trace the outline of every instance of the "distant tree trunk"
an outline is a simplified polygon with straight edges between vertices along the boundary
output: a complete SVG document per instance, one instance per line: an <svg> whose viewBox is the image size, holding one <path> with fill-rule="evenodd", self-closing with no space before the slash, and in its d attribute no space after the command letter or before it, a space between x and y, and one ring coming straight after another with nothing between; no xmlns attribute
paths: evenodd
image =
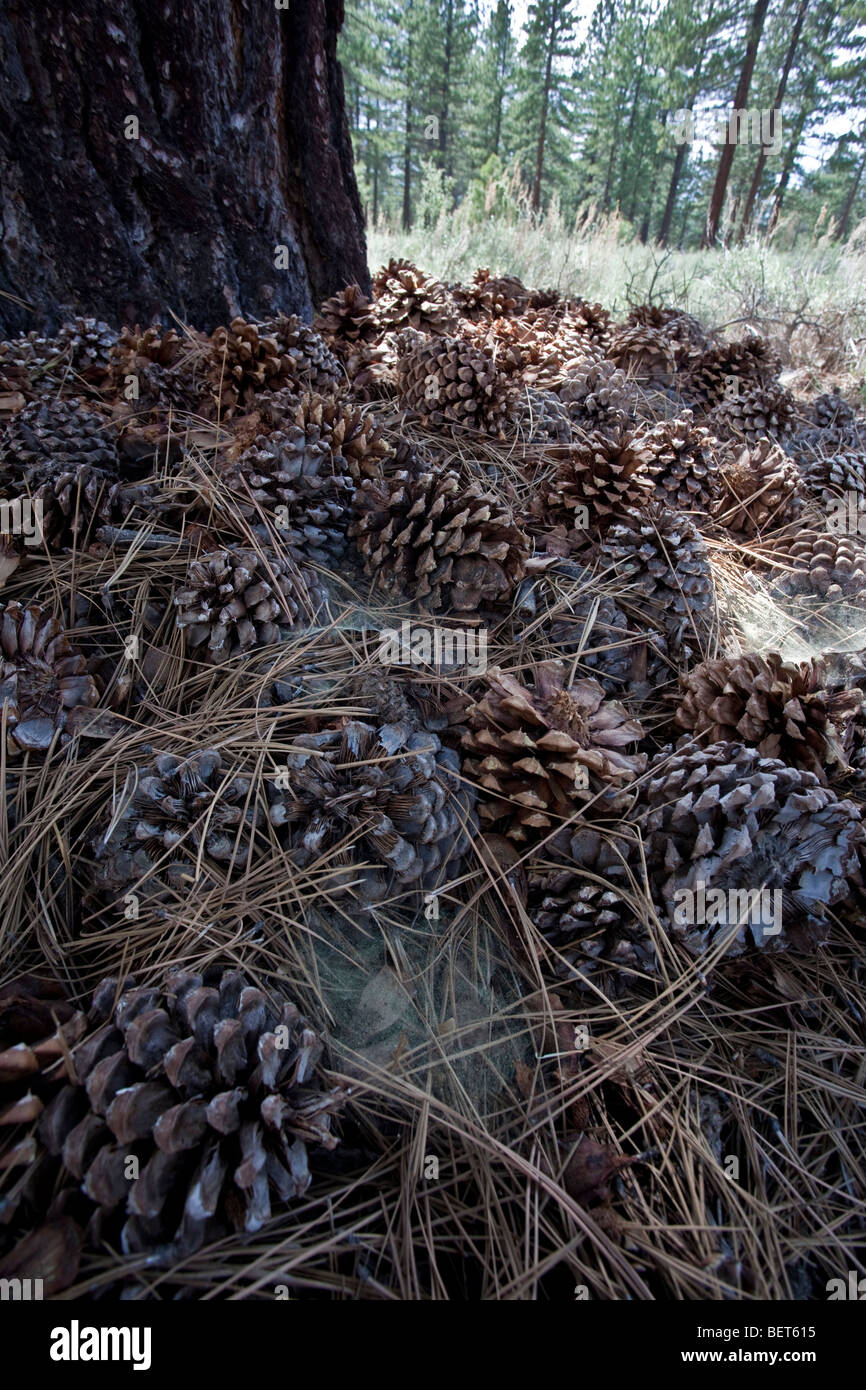
<svg viewBox="0 0 866 1390"><path fill-rule="evenodd" d="M756 0L751 18L747 46L733 102L734 109L738 111L746 109L755 61L770 0ZM715 244L736 147L729 137L723 146L716 178L711 196L702 246L711 247Z"/></svg>
<svg viewBox="0 0 866 1390"><path fill-rule="evenodd" d="M412 39L410 31L407 41L405 120L405 129L403 159L402 229L407 232L411 227L411 150L412 128ZM408 7L411 11L411 2Z"/></svg>
<svg viewBox="0 0 866 1390"><path fill-rule="evenodd" d="M540 207L547 119L550 91L552 79L552 66L555 49L558 12L555 10L551 25L547 49L538 141L537 145L535 174L531 197L531 209L537 212Z"/></svg>
<svg viewBox="0 0 866 1390"><path fill-rule="evenodd" d="M774 194L773 204L769 224L769 231L775 227L781 215L782 208L788 184L795 165L800 143L808 114L808 108L804 105L798 118L792 135L786 139L786 154L778 185Z"/></svg>
<svg viewBox="0 0 866 1390"><path fill-rule="evenodd" d="M689 146L684 142L678 146L673 166L661 223L657 237L657 241L660 246L667 247L678 189ZM693 74L692 84L685 109L691 110L700 92L700 82L709 34L709 22L713 13L712 5L707 15L707 26L704 31L701 45Z"/></svg>
<svg viewBox="0 0 866 1390"><path fill-rule="evenodd" d="M249 0L214 0L210 3L144 4L129 0L41 0L37 16L28 0L8 0L0 13L0 233L0 331L51 330L73 313L94 313L114 323L152 322L173 312L201 329L210 329L236 314L311 313L323 297L351 281L369 285L363 229L336 44L344 13L343 0L310 0L281 7Z"/></svg>
<svg viewBox="0 0 866 1390"><path fill-rule="evenodd" d="M450 156L449 137L451 72L453 40L453 0L448 0L444 47L443 87L439 120L439 136L438 143L441 167L445 173L450 174Z"/></svg>
<svg viewBox="0 0 866 1390"><path fill-rule="evenodd" d="M800 0L799 6L774 101L773 132L775 137L777 123L776 112L780 113L790 71L796 52L809 0ZM767 156L767 146L762 144L759 153L752 181L746 199L739 231L738 241L742 244L751 224L754 205L759 191Z"/></svg>
<svg viewBox="0 0 866 1390"><path fill-rule="evenodd" d="M847 234L848 226L866 164L866 149L864 152L851 185L841 214L839 223L833 238L835 242L842 242Z"/></svg>

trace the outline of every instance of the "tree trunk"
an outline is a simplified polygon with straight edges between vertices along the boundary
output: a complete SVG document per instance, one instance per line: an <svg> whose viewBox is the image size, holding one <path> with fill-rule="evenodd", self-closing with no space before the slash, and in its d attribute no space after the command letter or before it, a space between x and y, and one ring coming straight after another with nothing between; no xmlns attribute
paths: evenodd
<svg viewBox="0 0 866 1390"><path fill-rule="evenodd" d="M737 112L746 109L755 61L762 33L769 0L756 0L750 23L747 47L736 91L733 100L733 107ZM709 208L702 246L709 247L715 245L718 228L735 152L735 145L730 141L730 130L723 146Z"/></svg>
<svg viewBox="0 0 866 1390"><path fill-rule="evenodd" d="M546 57L545 72L536 160L536 166L531 198L531 209L536 213L540 207L547 117L552 74L552 63L555 50L558 13L555 8L550 31Z"/></svg>
<svg viewBox="0 0 866 1390"><path fill-rule="evenodd" d="M833 240L837 242L842 242L847 234L848 226L866 164L866 150L863 155L848 193Z"/></svg>
<svg viewBox="0 0 866 1390"><path fill-rule="evenodd" d="M803 23L808 6L809 0L801 0L795 22L776 93L773 110L780 113L787 85L788 77L798 45ZM740 226L738 240L741 245L750 227L754 205L759 191L767 156L767 147L762 144L759 153L752 181L747 195ZM773 120L773 136L776 132L776 117L774 113Z"/></svg>
<svg viewBox="0 0 866 1390"><path fill-rule="evenodd" d="M246 0L218 0L205 4L143 4L137 0L41 0L38 24L27 0L7 0L0 16L0 286L0 332L50 331L73 313L93 313L115 324L147 323L174 313L205 331L239 313L255 316L292 311L308 317L323 298L351 281L369 285L363 227L336 48L344 0L313 0L285 7Z"/></svg>

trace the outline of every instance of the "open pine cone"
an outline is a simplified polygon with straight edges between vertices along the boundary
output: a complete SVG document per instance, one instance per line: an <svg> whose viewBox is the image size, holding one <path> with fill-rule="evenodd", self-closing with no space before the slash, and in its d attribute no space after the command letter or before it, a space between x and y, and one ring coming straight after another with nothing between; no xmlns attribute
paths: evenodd
<svg viewBox="0 0 866 1390"><path fill-rule="evenodd" d="M608 355L611 361L625 372L630 379L646 384L665 386L672 382L678 360L682 352L681 346L663 330L641 324L620 328L613 332Z"/></svg>
<svg viewBox="0 0 866 1390"><path fill-rule="evenodd" d="M707 547L699 532L687 517L653 502L641 508L626 511L621 520L610 527L601 548L602 563L613 567L627 587L623 592L623 601L632 594L648 600L648 616L676 643L688 648L710 625L714 604L714 591Z"/></svg>
<svg viewBox="0 0 866 1390"><path fill-rule="evenodd" d="M677 419L660 421L648 431L644 445L652 454L647 470L653 482L657 499L672 509L682 512L703 514L709 511L719 493L720 484L716 442L705 428L695 425L692 413L686 410Z"/></svg>
<svg viewBox="0 0 866 1390"><path fill-rule="evenodd" d="M469 612L506 603L525 573L528 540L499 500L474 483L465 486L457 473L442 469L414 475L404 469L385 479L363 479L354 499L357 519L350 528L367 573L385 593L412 596L431 610Z"/></svg>
<svg viewBox="0 0 866 1390"><path fill-rule="evenodd" d="M739 742L756 747L763 758L779 758L788 765L808 769L826 786L829 769L848 767L847 753L853 738L852 723L861 712L864 697L859 690L828 691L825 667L817 662L789 663L773 652L765 657L751 651L737 658L725 658L704 662L680 677L682 700L676 715L677 726L701 736L708 743Z"/></svg>
<svg viewBox="0 0 866 1390"><path fill-rule="evenodd" d="M625 375L614 363L606 360L590 361L571 367L556 386L556 392L573 422L586 429L603 428L607 429L624 428L627 423L633 400L633 393Z"/></svg>
<svg viewBox="0 0 866 1390"><path fill-rule="evenodd" d="M354 490L361 477L381 477L383 460L391 453L374 418L332 396L313 396L297 401L293 414L271 433L258 436L249 446L231 452L225 477L227 485L244 515L254 516L259 508L285 540L293 558L333 566L344 552Z"/></svg>
<svg viewBox="0 0 866 1390"><path fill-rule="evenodd" d="M598 430L576 441L566 448L551 450L551 457L560 459L551 487L534 495L530 508L532 515L558 529L556 536L563 536L567 547L578 549L588 538L579 520L582 509L589 513L589 532L605 531L612 519L620 515L624 509L639 507L650 497L651 486L645 470L653 455L646 431L625 429L608 433Z"/></svg>
<svg viewBox="0 0 866 1390"><path fill-rule="evenodd" d="M208 863L243 867L251 851L253 831L261 816L250 777L226 774L218 751L207 749L182 758L165 753L156 755L150 765L135 769L131 795L122 794L106 814L106 827L94 836L92 846L94 857L93 884L102 895L115 898L134 887L149 896L160 894L164 885L185 892L200 880L200 856L206 871Z"/></svg>
<svg viewBox="0 0 866 1390"><path fill-rule="evenodd" d="M350 344L376 341L381 331L376 315L375 307L357 285L349 285L323 303L313 326L334 352L342 355Z"/></svg>
<svg viewBox="0 0 866 1390"><path fill-rule="evenodd" d="M443 747L435 734L405 722L377 726L361 721L344 719L335 727L295 737L284 771L268 788L271 824L278 830L294 862L305 868L319 860L349 866L345 877L366 906L381 901L394 891L395 886L430 891L459 876L475 827L473 792L460 778L460 760L453 750ZM372 865L365 870L355 867L365 861Z"/></svg>
<svg viewBox="0 0 866 1390"><path fill-rule="evenodd" d="M775 579L774 588L780 592L791 596L808 595L831 601L855 600L866 592L866 546L859 537L817 532L809 532L793 539L784 546L784 558L792 566L791 570Z"/></svg>
<svg viewBox="0 0 866 1390"><path fill-rule="evenodd" d="M0 706L6 705L7 749L8 754L46 751L58 734L60 746L70 741L65 729L69 712L78 707L95 706L100 695L93 678L88 674L84 657L73 648L61 623L39 605L11 602L0 606Z"/></svg>
<svg viewBox="0 0 866 1390"><path fill-rule="evenodd" d="M655 951L645 922L632 905L640 890L639 856L635 839L622 835L606 835L593 828L583 825L554 839L552 848L563 867L544 866L529 876L530 913L536 926L564 960L555 973L580 982L590 979L610 997L615 997L634 974L656 973Z"/></svg>
<svg viewBox="0 0 866 1390"><path fill-rule="evenodd" d="M683 367L680 385L683 394L698 407L709 409L729 399L735 401L741 396L745 397L750 390L770 385L778 375L781 365L778 357L765 339L748 333L743 339L693 351ZM731 396L735 389L738 396Z"/></svg>
<svg viewBox="0 0 866 1390"><path fill-rule="evenodd" d="M56 470L74 471L83 467L116 474L119 459L115 435L103 415L76 399L35 401L21 409L0 436L0 479L7 481L21 480L35 467L49 466Z"/></svg>
<svg viewBox="0 0 866 1390"><path fill-rule="evenodd" d="M750 446L735 449L723 465L720 476L721 493L713 508L713 514L718 523L734 533L749 538L781 527L794 520L803 509L804 499L801 478L796 466L779 445L764 439Z"/></svg>
<svg viewBox="0 0 866 1390"><path fill-rule="evenodd" d="M469 285L456 285L451 288L452 297L461 315L472 321L493 321L521 314L528 305L530 293L518 278L505 276L492 277L488 268L478 268Z"/></svg>
<svg viewBox="0 0 866 1390"><path fill-rule="evenodd" d="M497 667L485 673L486 693L467 713L468 729L463 738L465 773L479 784L479 814L488 827L503 820L508 835L517 841L543 837L553 826L571 817L588 801L605 811L621 809L631 800L624 789L646 768L645 755L624 751L643 737L643 730L618 701L607 699L601 685L593 679L579 679L566 688L566 666L551 660L536 667L534 688L529 688Z"/></svg>
<svg viewBox="0 0 866 1390"><path fill-rule="evenodd" d="M332 1149L338 1141L329 1126L346 1098L341 1090L322 1091L316 1076L323 1045L294 1005L281 993L266 994L236 970L210 966L200 974L178 971L153 987L108 978L97 987L88 1019L92 1031L73 1049L75 1080L64 1087L46 1110L38 1129L46 1151L62 1159L61 1195L89 1215L89 1240L114 1244L126 1254L149 1252L154 1263L169 1265L230 1232L257 1232L283 1203L303 1194L310 1185L308 1145Z"/></svg>
<svg viewBox="0 0 866 1390"><path fill-rule="evenodd" d="M398 338L397 382L402 404L419 415L423 423L439 428L447 423L466 426L493 434L502 434L504 424L514 408L513 390L507 375L492 356L463 339L442 337L424 338L408 332Z"/></svg>
<svg viewBox="0 0 866 1390"><path fill-rule="evenodd" d="M648 866L656 904L669 918L673 932L693 955L701 955L730 930L729 955L738 955L754 944L770 950L813 947L823 939L826 910L845 900L860 884L859 853L865 841L860 812L852 802L839 799L810 772L792 768L738 743L720 742L704 750L660 753L653 761L642 795L637 822L644 833ZM701 914L699 891L722 890L725 899ZM742 893L757 894L763 889L780 892L780 899L748 900L754 911L744 912ZM777 922L769 910L777 903L781 906L781 932L772 931ZM689 901L696 905L692 917L704 915L709 921L687 921ZM741 896L730 898L730 890L738 890ZM674 896L688 892L695 897Z"/></svg>
<svg viewBox="0 0 866 1390"><path fill-rule="evenodd" d="M373 294L376 318L384 331L410 328L433 334L445 333L453 323L456 310L445 285L424 273L411 263L402 259L391 259L387 266L381 268L373 280Z"/></svg>
<svg viewBox="0 0 866 1390"><path fill-rule="evenodd" d="M766 440L777 440L788 432L794 411L793 396L785 389L772 383L741 389L736 396L725 398L708 413L707 423L713 434L720 439L745 440L754 443Z"/></svg>
<svg viewBox="0 0 866 1390"><path fill-rule="evenodd" d="M279 316L260 324L249 323L240 317L233 319L229 327L218 328L211 336L209 375L210 388L224 418L252 404L258 392L276 391L291 385L298 393L314 391L326 392L334 389L343 375L339 363L322 338L296 316Z"/></svg>
<svg viewBox="0 0 866 1390"><path fill-rule="evenodd" d="M270 645L280 640L279 625L293 626L305 608L310 615L317 610L323 596L309 572L298 572L291 563L274 555L240 547L210 551L189 563L185 584L174 595L177 626L185 630L189 652L194 658L214 663L225 661L258 647Z"/></svg>

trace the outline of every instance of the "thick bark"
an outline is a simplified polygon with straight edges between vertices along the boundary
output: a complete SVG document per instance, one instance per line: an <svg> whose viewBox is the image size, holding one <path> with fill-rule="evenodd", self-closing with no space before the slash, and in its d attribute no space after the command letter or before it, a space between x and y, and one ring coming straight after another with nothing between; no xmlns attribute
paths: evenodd
<svg viewBox="0 0 866 1390"><path fill-rule="evenodd" d="M756 0L750 22L748 42L733 102L734 109L739 111L746 110L754 66L768 7L769 0ZM702 246L709 247L715 246L717 233L735 152L735 144L728 138L723 146L716 178L711 196Z"/></svg>
<svg viewBox="0 0 866 1390"><path fill-rule="evenodd" d="M798 11L775 97L773 110L780 113L787 86L787 81L797 48L809 0L800 0ZM767 145L761 145L753 177L745 203L740 227L738 241L742 244L750 227L754 205L760 188L767 156ZM773 115L774 133L777 118Z"/></svg>
<svg viewBox="0 0 866 1390"><path fill-rule="evenodd" d="M667 247L679 185L686 159L688 147L683 141L678 146L674 161L660 228L656 239L660 246ZM683 109L692 110L701 90L701 80L703 65L709 38L709 26L714 11L711 5L707 15L700 48L692 77L692 84Z"/></svg>
<svg viewBox="0 0 866 1390"><path fill-rule="evenodd" d="M42 0L37 21L30 0L7 0L0 17L0 279L0 333L52 329L71 313L94 313L114 324L166 320L171 312L205 330L239 313L260 317L277 311L310 315L322 298L352 280L368 286L362 212L356 186L336 43L343 16L343 0L310 0L282 8L253 0L218 0L205 4L133 0Z"/></svg>

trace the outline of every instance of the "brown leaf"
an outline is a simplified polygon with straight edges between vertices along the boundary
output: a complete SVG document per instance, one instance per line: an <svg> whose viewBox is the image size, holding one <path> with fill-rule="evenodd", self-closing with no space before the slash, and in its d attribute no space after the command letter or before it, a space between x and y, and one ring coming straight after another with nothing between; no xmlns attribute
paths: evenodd
<svg viewBox="0 0 866 1390"><path fill-rule="evenodd" d="M76 1222L67 1216L38 1228L25 1237L0 1262L0 1278L43 1279L43 1296L50 1298L73 1283L77 1275L82 1245L82 1233Z"/></svg>
<svg viewBox="0 0 866 1390"><path fill-rule="evenodd" d="M563 1185L570 1196L585 1206L594 1201L607 1201L610 1195L609 1184L619 1171L639 1161L637 1157L618 1155L611 1149L584 1135L580 1140L565 1169L563 1177Z"/></svg>

